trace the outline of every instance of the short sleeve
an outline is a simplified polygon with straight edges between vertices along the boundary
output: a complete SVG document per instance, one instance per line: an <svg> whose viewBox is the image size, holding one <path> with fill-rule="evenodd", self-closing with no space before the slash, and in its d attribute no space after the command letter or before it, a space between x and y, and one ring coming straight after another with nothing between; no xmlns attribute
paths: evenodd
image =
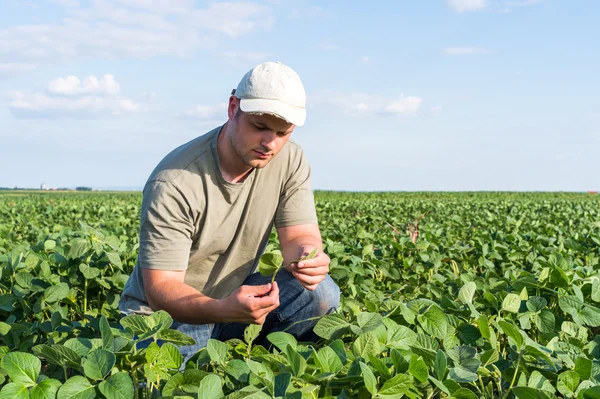
<svg viewBox="0 0 600 399"><path fill-rule="evenodd" d="M310 180L311 171L310 166L303 153L299 150L296 162L291 165L291 174L284 186L275 216L275 227L284 227L307 224L317 224L317 218L313 193Z"/></svg>
<svg viewBox="0 0 600 399"><path fill-rule="evenodd" d="M159 181L151 181L146 184L144 190L140 223L140 239L138 261L141 268L168 270L187 270L194 229L193 216L190 208L183 194L174 186L170 183Z"/></svg>

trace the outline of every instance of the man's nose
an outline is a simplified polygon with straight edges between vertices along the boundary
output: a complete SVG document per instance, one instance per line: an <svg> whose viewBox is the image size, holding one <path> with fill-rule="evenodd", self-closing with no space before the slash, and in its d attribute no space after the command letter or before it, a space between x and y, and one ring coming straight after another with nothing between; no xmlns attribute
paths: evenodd
<svg viewBox="0 0 600 399"><path fill-rule="evenodd" d="M265 131L261 143L261 145L265 148L269 149L269 151L270 151L274 150L276 145L275 141L277 137L277 133L274 131Z"/></svg>

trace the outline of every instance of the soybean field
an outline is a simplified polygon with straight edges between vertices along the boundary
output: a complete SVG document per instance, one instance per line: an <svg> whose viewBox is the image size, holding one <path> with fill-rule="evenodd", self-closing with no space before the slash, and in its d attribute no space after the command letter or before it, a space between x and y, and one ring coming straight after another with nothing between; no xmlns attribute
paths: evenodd
<svg viewBox="0 0 600 399"><path fill-rule="evenodd" d="M56 193L0 191L0 398L145 398L156 397L201 398L318 398L501 399L600 398L600 195L569 193L359 193L315 192L316 204L326 253L331 257L330 274L342 290L341 307L334 313L319 319L314 330L321 339L316 343L299 342L285 331L269 334L267 348L254 342L262 327L248 326L243 339L224 342L212 340L185 365L178 346L190 344L190 337L169 328L173 319L165 312L119 318L118 299L137 258L141 193ZM148 348L136 349L136 343L147 338L155 340ZM276 233L271 234L270 254L277 249Z"/></svg>

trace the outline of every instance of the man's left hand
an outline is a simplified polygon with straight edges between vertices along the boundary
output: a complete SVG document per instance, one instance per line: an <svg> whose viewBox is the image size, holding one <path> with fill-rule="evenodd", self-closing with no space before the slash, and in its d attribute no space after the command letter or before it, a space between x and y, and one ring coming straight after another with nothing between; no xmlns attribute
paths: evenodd
<svg viewBox="0 0 600 399"><path fill-rule="evenodd" d="M319 250L314 258L301 261L297 263L293 263L285 269L292 273L305 288L312 291L316 289L317 285L324 280L329 271L330 258L323 251ZM303 249L303 256L307 256L315 247L311 246L305 246Z"/></svg>

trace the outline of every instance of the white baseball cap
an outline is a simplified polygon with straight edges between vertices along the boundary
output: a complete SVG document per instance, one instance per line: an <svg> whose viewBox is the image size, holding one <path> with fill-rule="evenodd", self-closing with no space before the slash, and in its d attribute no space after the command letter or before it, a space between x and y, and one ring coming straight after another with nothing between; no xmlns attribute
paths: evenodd
<svg viewBox="0 0 600 399"><path fill-rule="evenodd" d="M233 93L240 100L240 109L245 112L252 113L265 113L277 116L297 126L302 126L306 119L306 96L304 88L298 75L294 70L280 62L264 62L246 73Z"/></svg>

